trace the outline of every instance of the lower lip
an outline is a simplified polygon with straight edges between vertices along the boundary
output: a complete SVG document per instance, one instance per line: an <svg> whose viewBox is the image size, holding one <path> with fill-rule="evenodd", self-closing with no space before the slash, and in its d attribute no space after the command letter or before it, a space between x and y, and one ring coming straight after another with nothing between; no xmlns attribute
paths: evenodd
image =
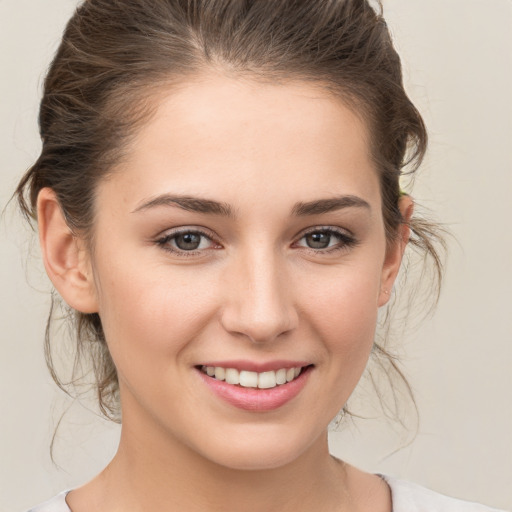
<svg viewBox="0 0 512 512"><path fill-rule="evenodd" d="M311 366L305 368L298 377L291 382L268 389L250 388L246 388L236 385L232 385L225 382L208 376L198 369L197 370L204 383L219 397L230 404L240 409L251 411L271 411L283 406L297 396L304 387L312 370Z"/></svg>

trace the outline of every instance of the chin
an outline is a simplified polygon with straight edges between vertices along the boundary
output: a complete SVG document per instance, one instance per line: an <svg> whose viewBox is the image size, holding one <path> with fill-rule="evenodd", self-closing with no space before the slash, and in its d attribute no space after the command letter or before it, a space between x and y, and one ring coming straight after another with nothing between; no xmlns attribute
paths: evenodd
<svg viewBox="0 0 512 512"><path fill-rule="evenodd" d="M302 455L314 444L320 440L323 436L317 436L297 435L297 431L293 432L291 428L280 432L261 431L255 433L253 429L243 435L234 436L224 439L225 443L215 443L215 446L210 445L207 450L202 451L204 456L217 464L233 470L241 470L252 471L276 469L292 463ZM245 429L241 425L240 430Z"/></svg>
<svg viewBox="0 0 512 512"><path fill-rule="evenodd" d="M297 459L299 455L296 451L290 452L262 452L261 450L248 453L240 453L226 454L222 457L217 457L212 461L226 468L239 471L260 471L271 470L283 467L291 463Z"/></svg>

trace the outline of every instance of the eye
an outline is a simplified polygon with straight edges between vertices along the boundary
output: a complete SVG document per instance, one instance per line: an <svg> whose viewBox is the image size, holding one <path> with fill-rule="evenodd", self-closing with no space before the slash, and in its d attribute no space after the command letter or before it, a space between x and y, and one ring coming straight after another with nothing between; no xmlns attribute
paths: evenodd
<svg viewBox="0 0 512 512"><path fill-rule="evenodd" d="M219 247L213 241L209 235L199 230L185 229L187 230L176 231L166 234L155 242L164 249L172 253L184 256L194 255L201 251L212 248Z"/></svg>
<svg viewBox="0 0 512 512"><path fill-rule="evenodd" d="M189 232L184 234L175 235L172 239L175 245L181 250L189 251L190 250L195 250L201 247L202 240L204 236L198 233Z"/></svg>
<svg viewBox="0 0 512 512"><path fill-rule="evenodd" d="M331 228L316 228L308 232L301 237L298 242L297 245L319 252L324 252L329 253L338 250L346 249L353 246L357 243L355 238L347 233L337 229Z"/></svg>
<svg viewBox="0 0 512 512"><path fill-rule="evenodd" d="M331 242L333 238L332 233L324 232L314 232L310 233L304 237L308 246L308 247L316 249L324 249L330 246Z"/></svg>

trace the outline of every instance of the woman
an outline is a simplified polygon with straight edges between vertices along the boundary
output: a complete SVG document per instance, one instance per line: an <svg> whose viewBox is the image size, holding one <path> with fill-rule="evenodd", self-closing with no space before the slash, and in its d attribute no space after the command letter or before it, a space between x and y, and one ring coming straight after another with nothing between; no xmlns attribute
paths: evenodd
<svg viewBox="0 0 512 512"><path fill-rule="evenodd" d="M47 78L40 116L43 153L18 186L19 200L26 214L37 217L45 269L59 294L75 312L78 342L93 353L100 406L107 416L123 419L119 451L106 469L92 481L33 510L44 511L193 510L491 510L447 498L404 482L362 472L328 454L327 427L351 396L373 352L385 354L374 342L378 310L387 304L412 230L415 245L438 257L430 242L433 230L415 220L413 200L399 190L400 171L420 163L427 144L423 121L403 90L400 63L382 18L365 2L128 1L89 0L81 6L71 20Z"/></svg>

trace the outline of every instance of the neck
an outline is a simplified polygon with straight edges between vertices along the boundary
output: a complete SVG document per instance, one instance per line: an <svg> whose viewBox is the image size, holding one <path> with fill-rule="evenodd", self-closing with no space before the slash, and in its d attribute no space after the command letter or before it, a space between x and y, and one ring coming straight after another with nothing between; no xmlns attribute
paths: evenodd
<svg viewBox="0 0 512 512"><path fill-rule="evenodd" d="M170 433L147 415L125 413L123 417L122 433L118 451L109 466L95 479L85 486L70 493L67 500L73 512L92 510L100 512L140 512L148 510L167 512L182 510L189 512L214 512L232 510L247 512L265 511L294 512L317 510L324 512L366 510L378 511L390 509L389 488L377 477L361 473L330 456L328 449L327 432L323 432L301 453L288 460L284 457L260 469L240 469L215 462Z"/></svg>
<svg viewBox="0 0 512 512"><path fill-rule="evenodd" d="M91 485L96 485L97 509L113 511L120 510L140 511L147 510L201 512L214 512L234 509L248 512L265 510L274 511L350 510L350 494L348 490L348 479L344 464L331 457L328 451L327 436L326 432L298 457L289 463L276 468L252 470L240 470L222 466L203 457L178 441L147 434L139 436L125 424L117 454L101 475Z"/></svg>
<svg viewBox="0 0 512 512"><path fill-rule="evenodd" d="M167 512L182 510L189 512L217 512L231 510L246 512L266 511L295 512L318 510L325 512L369 511L376 512L389 512L391 508L391 497L388 486L378 477L361 472L329 456L326 431L307 449L292 461L274 468L254 470L239 470L216 464L179 442L144 430L132 430L124 423L118 452L107 468L93 481L81 488L71 492L67 499L70 508L75 512L94 510L98 512L140 512L148 510ZM139 437L135 432L144 432Z"/></svg>
<svg viewBox="0 0 512 512"><path fill-rule="evenodd" d="M132 505L131 510L137 510L133 506L136 502L142 510L186 510L190 512L225 511L227 507L248 512L266 510L270 511L329 510L325 505L318 505L337 494L336 502L347 501L342 483L344 476L343 464L330 457L327 448L326 434L297 459L279 468L256 470L239 470L221 466L182 446L166 453L139 448L135 451L122 440L117 454L105 473L110 491L117 487Z"/></svg>

